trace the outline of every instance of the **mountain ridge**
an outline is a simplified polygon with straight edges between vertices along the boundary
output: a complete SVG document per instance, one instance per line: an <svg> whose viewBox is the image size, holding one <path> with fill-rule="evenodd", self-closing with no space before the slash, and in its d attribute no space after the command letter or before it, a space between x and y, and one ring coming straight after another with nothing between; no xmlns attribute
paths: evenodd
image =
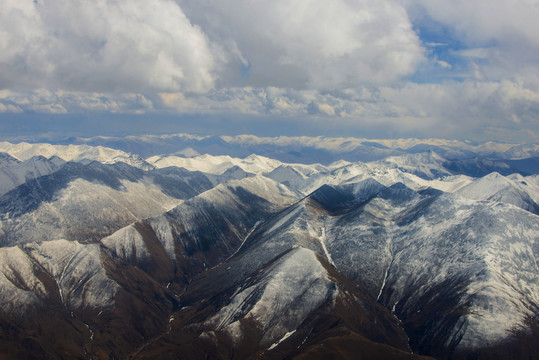
<svg viewBox="0 0 539 360"><path fill-rule="evenodd" d="M392 144L408 144L413 152L366 163L339 161L329 165L288 163L254 154L244 157L201 155L189 150L184 157L162 155L130 165L131 155L74 148L71 161L42 157L31 152L60 153L68 148L28 147L25 161L3 154L0 170L20 167L20 183L0 196L0 231L4 237L0 250L0 349L7 358L175 358L197 358L273 359L338 356L342 358L425 358L419 353L445 359L535 358L539 349L533 339L539 335L539 219L537 212L539 185L538 175L524 175L504 163L449 160L428 146L409 141ZM209 146L223 146L228 138L192 138ZM346 150L357 145L349 139L331 145ZM381 151L390 147L391 142L362 144ZM52 165L41 172L31 172L35 163ZM448 164L458 164L468 175L455 172ZM489 171L487 175L469 176L474 171ZM130 215L118 223L114 220L123 213ZM278 139L286 144L295 139Z"/></svg>

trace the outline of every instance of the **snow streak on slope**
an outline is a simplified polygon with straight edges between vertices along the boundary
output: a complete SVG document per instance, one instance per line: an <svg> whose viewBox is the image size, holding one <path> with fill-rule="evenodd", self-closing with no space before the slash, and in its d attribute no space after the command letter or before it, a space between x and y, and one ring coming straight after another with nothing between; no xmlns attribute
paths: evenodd
<svg viewBox="0 0 539 360"><path fill-rule="evenodd" d="M261 345L267 347L279 340L287 333L296 330L307 316L329 298L335 290L326 271L313 251L303 248L296 248L286 254L259 275L255 285L239 290L231 299L229 304L221 309L215 316L207 321L218 330L226 330L236 342L242 341L243 331L239 320L247 318L255 322L262 333Z"/></svg>
<svg viewBox="0 0 539 360"><path fill-rule="evenodd" d="M112 305L114 301L114 296L118 288L117 284L108 277L101 263L100 248L99 244L92 244L84 245L77 242L62 240L56 240L38 244L29 244L25 246L26 251L50 274L57 283L61 301L69 308L78 308L82 306L97 307L106 307Z"/></svg>
<svg viewBox="0 0 539 360"><path fill-rule="evenodd" d="M39 244L34 243L19 247L12 247L0 248L0 257L2 261L0 267L0 291L3 309L8 310L5 306L9 306L14 311L18 312L26 306L35 304L39 301L54 301L57 296L59 302L69 309L77 309L83 307L107 307L113 304L115 294L118 288L117 284L108 277L101 263L100 246L96 244L87 245L65 240L55 240Z"/></svg>
<svg viewBox="0 0 539 360"><path fill-rule="evenodd" d="M8 312L23 315L25 307L33 305L39 301L39 295L45 296L47 292L45 285L38 279L34 272L34 264L31 258L20 247L9 247L5 248L0 248L0 302L3 310Z"/></svg>

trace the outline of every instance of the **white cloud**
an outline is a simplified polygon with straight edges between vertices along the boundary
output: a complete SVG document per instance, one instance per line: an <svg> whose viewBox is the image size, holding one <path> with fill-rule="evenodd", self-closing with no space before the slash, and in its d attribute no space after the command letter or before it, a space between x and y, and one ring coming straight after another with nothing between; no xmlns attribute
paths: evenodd
<svg viewBox="0 0 539 360"><path fill-rule="evenodd" d="M288 118L304 123L357 129L370 128L420 136L467 137L509 136L512 128L524 129L529 136L539 133L539 67L537 61L539 50L539 6L535 0L338 0L326 1L304 0L228 0L96 0L92 1L52 0L2 0L0 4L0 112L75 113L101 112L137 114L244 114L255 119ZM428 16L430 21L440 24L448 37L420 39L413 29L414 16ZM460 82L440 81L448 76L460 77ZM431 84L410 82L419 78Z"/></svg>
<svg viewBox="0 0 539 360"><path fill-rule="evenodd" d="M161 93L159 98L150 98L140 94L120 94L38 90L29 92L0 90L0 112L80 113L86 111L105 113L157 114L171 111L179 116L190 114L223 115L234 117L238 115L251 117L253 122L270 123L276 118L288 118L293 123L321 131L342 129L345 133L364 131L382 136L402 136L508 140L515 141L537 141L539 105L539 83L528 79L520 81L484 82L467 81L438 84L418 84L408 83L398 87L380 86L364 87L334 91L299 90L271 87L263 88L243 87L221 89L205 94Z"/></svg>
<svg viewBox="0 0 539 360"><path fill-rule="evenodd" d="M456 0L452 1L436 0L404 0L403 2L410 13L418 13L417 8L423 9L424 15L447 28L449 33L466 49L455 54L466 58L470 61L481 59L481 70L489 80L498 80L512 77L516 74L538 73L537 59L539 52L539 20L539 3L535 0Z"/></svg>
<svg viewBox="0 0 539 360"><path fill-rule="evenodd" d="M533 132L539 130L537 119L539 112L539 92L522 82L506 81L499 82L482 82L468 81L457 83L433 84L408 84L401 88L385 88L382 92L384 98L390 103L405 109L405 114L420 118L431 119L422 124L427 129L433 126L449 137L454 136L488 139L486 129L514 129L514 120L519 118L519 125L529 129Z"/></svg>
<svg viewBox="0 0 539 360"><path fill-rule="evenodd" d="M43 88L91 91L113 91L136 92L148 90L204 92L214 87L219 50L213 47L200 29L192 25L177 4L170 0L104 0L84 1L50 0L38 2L27 0L5 0L0 3L0 88L25 89Z"/></svg>
<svg viewBox="0 0 539 360"><path fill-rule="evenodd" d="M357 1L341 0L330 1L290 0L257 1L245 0L236 0L224 2L208 0L177 0L193 22L199 25L213 41L231 45L229 51L229 71L234 77L223 76L224 86L245 84L258 87L274 86L279 87L329 89L349 87L367 83L381 84L394 81L414 72L418 63L423 59L423 50L404 9L396 0L361 0ZM240 72L243 65L250 78L242 80ZM245 62L249 64L249 69L245 68ZM241 54L241 58L234 57Z"/></svg>
<svg viewBox="0 0 539 360"><path fill-rule="evenodd" d="M33 112L55 114L76 113L80 113L84 111L134 114L151 112L154 108L152 101L141 94L128 93L114 94L62 91L51 91L44 89L29 91L14 91L6 90L0 91L0 112Z"/></svg>
<svg viewBox="0 0 539 360"><path fill-rule="evenodd" d="M423 50L404 9L396 0L338 0L327 2L304 0L280 0L266 1L234 0L223 2L208 0L153 0L106 0L84 1L60 0L35 1L27 0L5 0L0 3L0 88L31 90L42 88L78 91L119 92L206 92L215 87L244 86L330 89L354 86L364 82L380 84L394 81L414 72L417 65L423 58Z"/></svg>
<svg viewBox="0 0 539 360"><path fill-rule="evenodd" d="M498 82L485 82L465 81L440 84L404 84L399 87L365 87L326 92L322 91L282 89L278 88L232 88L222 89L207 95L186 96L179 94L161 94L164 104L173 108L179 113L234 114L287 117L304 122L312 121L318 124L329 121L336 127L359 129L372 129L406 135L435 137L485 139L494 134L503 134L506 138L511 129L516 125L530 130L526 139L533 139L533 135L539 131L539 124L536 117L539 113L539 92L534 83L508 81ZM522 141L514 136L512 140Z"/></svg>
<svg viewBox="0 0 539 360"><path fill-rule="evenodd" d="M0 102L0 113L20 113L24 111L19 107L15 106L11 104L4 104Z"/></svg>
<svg viewBox="0 0 539 360"><path fill-rule="evenodd" d="M447 62L442 60L437 60L436 62L438 66L440 66L442 68L447 69L451 69L453 66Z"/></svg>

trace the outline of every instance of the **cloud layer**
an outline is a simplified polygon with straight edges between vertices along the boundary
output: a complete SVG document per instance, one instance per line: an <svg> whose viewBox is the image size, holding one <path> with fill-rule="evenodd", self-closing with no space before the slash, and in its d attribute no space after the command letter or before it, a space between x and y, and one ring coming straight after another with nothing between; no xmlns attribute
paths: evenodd
<svg viewBox="0 0 539 360"><path fill-rule="evenodd" d="M492 138L512 140L525 134L528 140L537 140L539 129L539 36L539 4L533 0L458 0L454 1L400 0L335 0L328 2L309 0L231 0L226 2L214 0L5 0L0 3L0 113L70 114L91 113L160 114L237 114L268 123L273 116L316 125L326 122L348 129L380 129L380 136L390 127L389 136L415 134L419 136Z"/></svg>

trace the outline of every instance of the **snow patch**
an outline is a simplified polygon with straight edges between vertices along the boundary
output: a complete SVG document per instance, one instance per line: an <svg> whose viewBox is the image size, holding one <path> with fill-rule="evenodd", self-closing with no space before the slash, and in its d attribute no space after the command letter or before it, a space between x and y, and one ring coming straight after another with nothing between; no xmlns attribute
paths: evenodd
<svg viewBox="0 0 539 360"><path fill-rule="evenodd" d="M271 350L278 346L280 343L284 341L296 332L296 330L294 330L289 332L288 332L280 339L269 347L268 350Z"/></svg>

